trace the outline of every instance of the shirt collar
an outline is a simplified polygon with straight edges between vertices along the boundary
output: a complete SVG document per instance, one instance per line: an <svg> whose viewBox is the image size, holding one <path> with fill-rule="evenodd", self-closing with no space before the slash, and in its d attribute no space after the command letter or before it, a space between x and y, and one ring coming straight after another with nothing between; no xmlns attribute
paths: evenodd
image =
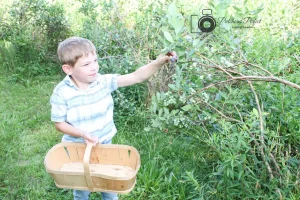
<svg viewBox="0 0 300 200"><path fill-rule="evenodd" d="M71 79L71 76L70 75L66 75L65 79L64 77L64 81L68 86L72 87L75 86L75 85Z"/></svg>
<svg viewBox="0 0 300 200"><path fill-rule="evenodd" d="M64 81L67 85L71 87L76 87L77 89L77 87L71 79L71 76L70 75L66 75L66 78L65 76ZM99 83L100 83L100 75L98 72L97 77L97 79L93 82L89 84L89 88L93 87Z"/></svg>

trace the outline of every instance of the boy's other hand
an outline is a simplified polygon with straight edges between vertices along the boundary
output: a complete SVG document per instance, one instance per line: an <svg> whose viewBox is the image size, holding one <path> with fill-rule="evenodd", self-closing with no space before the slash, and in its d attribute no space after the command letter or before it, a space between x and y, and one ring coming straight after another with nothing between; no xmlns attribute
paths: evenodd
<svg viewBox="0 0 300 200"><path fill-rule="evenodd" d="M96 136L92 136L90 133L86 132L85 132L82 137L83 137L84 140L86 144L92 143L94 147L98 142L98 138Z"/></svg>
<svg viewBox="0 0 300 200"><path fill-rule="evenodd" d="M165 64L170 62L170 61L174 63L175 62L177 62L178 58L177 54L175 54L177 53L173 51L169 51L167 54L163 55L159 55L157 59L156 60L160 66L164 65Z"/></svg>

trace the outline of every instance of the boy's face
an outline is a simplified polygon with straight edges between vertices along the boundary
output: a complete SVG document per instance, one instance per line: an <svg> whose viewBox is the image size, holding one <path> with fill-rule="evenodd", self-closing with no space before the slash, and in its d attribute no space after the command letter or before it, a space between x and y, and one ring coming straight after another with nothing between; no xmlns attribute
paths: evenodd
<svg viewBox="0 0 300 200"><path fill-rule="evenodd" d="M73 80L78 87L82 89L86 89L89 84L90 83L95 81L97 77L98 69L99 71L98 58L95 52L93 55L92 53L90 53L86 56L84 56L78 59L74 67L69 67L69 72L67 72L64 70L67 74L71 75Z"/></svg>

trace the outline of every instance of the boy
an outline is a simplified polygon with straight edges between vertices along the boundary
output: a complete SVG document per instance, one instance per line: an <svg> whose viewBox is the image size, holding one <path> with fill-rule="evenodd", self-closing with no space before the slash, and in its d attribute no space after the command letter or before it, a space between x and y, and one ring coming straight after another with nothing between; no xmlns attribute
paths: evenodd
<svg viewBox="0 0 300 200"><path fill-rule="evenodd" d="M111 93L119 87L123 87L139 83L147 79L156 72L159 68L172 59L177 58L176 53L172 52L170 56L160 56L154 61L138 69L132 73L123 75L113 74L102 75L98 73L99 67L97 57L96 49L92 42L86 39L78 37L71 37L60 43L57 50L60 62L62 63L62 70L66 73L66 77L56 86L50 99L51 107L51 119L55 124L55 128L64 134L61 142L81 142L97 144L110 144L117 131L113 121L113 101ZM90 191L74 190L74 199L88 199ZM110 199L117 200L118 198L115 193L102 192L101 194L104 200Z"/></svg>

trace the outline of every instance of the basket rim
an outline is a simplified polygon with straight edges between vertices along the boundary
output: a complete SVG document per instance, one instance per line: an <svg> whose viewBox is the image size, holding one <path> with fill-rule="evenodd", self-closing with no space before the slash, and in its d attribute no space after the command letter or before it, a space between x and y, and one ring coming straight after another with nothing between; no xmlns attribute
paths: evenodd
<svg viewBox="0 0 300 200"><path fill-rule="evenodd" d="M127 194L133 190L135 186L137 181L135 180L131 187L129 189L125 190L113 190L101 189L95 188L93 192L112 192L120 194ZM55 181L55 185L59 188L70 189L70 187L63 185L57 184ZM80 188L77 188L81 190L86 190L86 188L84 187Z"/></svg>
<svg viewBox="0 0 300 200"><path fill-rule="evenodd" d="M86 149L87 145L84 143L64 142L62 142L53 146L47 153L44 160L44 165L48 173L56 174L75 175L82 175L82 173L76 172L60 172L56 170L53 170L49 168L47 163L52 152L53 152L57 149L63 147L73 146L76 147L85 147ZM136 173L134 175L122 178L118 177L114 177L113 176L114 180L126 180L134 178L139 170L141 165L140 162L140 155L136 148L132 146L119 144L98 144L95 146L92 147L95 148L103 148L107 149L112 148L118 148L127 149L133 151L137 154L138 160L137 166L135 170ZM91 177L99 177L109 179L113 177L108 176L102 174L98 175L91 173Z"/></svg>

